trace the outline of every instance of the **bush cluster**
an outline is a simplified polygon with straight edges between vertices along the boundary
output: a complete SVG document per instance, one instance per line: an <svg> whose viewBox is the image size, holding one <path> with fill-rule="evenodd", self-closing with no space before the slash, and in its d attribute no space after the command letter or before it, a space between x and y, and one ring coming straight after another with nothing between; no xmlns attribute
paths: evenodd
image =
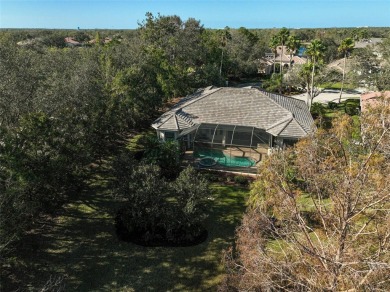
<svg viewBox="0 0 390 292"><path fill-rule="evenodd" d="M142 163L139 165L135 165L126 178L123 174L119 176L120 182L117 186L117 193L125 198L127 202L120 210L116 219L121 228L125 228L127 235L131 237L130 240L140 243L153 245L161 243L179 244L183 242L187 243L196 240L204 232L203 223L207 216L206 207L207 198L209 195L208 181L192 167L185 168L174 181L168 181L162 176L160 167L154 164L148 164Z"/></svg>
<svg viewBox="0 0 390 292"><path fill-rule="evenodd" d="M239 176L235 176L234 179L235 183L242 185L248 185L249 181L248 183L248 178L242 175L237 175Z"/></svg>

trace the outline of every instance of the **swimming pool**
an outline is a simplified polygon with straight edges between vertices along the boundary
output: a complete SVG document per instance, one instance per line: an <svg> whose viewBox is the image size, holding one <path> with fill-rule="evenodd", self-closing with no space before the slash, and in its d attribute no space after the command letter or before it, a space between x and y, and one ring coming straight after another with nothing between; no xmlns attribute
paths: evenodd
<svg viewBox="0 0 390 292"><path fill-rule="evenodd" d="M230 167L251 167L255 165L256 163L254 160L248 157L243 157L231 156L226 154L221 150L215 149L199 148L194 151L194 157L197 158L204 158L208 157L212 158L219 164L223 166Z"/></svg>

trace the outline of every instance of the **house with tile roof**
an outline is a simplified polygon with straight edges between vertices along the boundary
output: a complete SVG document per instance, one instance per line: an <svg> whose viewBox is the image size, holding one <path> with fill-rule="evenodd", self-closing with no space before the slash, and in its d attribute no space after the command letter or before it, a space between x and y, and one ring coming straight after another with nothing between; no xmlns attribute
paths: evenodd
<svg viewBox="0 0 390 292"><path fill-rule="evenodd" d="M367 111L367 108L376 106L378 104L378 100L381 96L382 97L386 100L390 100L390 91L385 91L383 92L371 92L363 93L360 98L360 102L361 112L363 112Z"/></svg>
<svg viewBox="0 0 390 292"><path fill-rule="evenodd" d="M286 69L296 64L298 65L302 65L306 63L307 59L302 56L297 55L293 52L295 54L290 55L290 51L287 46L283 46L283 51L281 46L276 47L276 54L272 53L265 53L265 57L258 59L258 73L269 75L273 72L274 63L279 65Z"/></svg>
<svg viewBox="0 0 390 292"><path fill-rule="evenodd" d="M360 40L356 42L354 48L359 49L361 48L365 48L369 46L374 46L374 47L378 45L383 42L383 39L381 38L372 38L370 39L366 39Z"/></svg>
<svg viewBox="0 0 390 292"><path fill-rule="evenodd" d="M74 39L75 38L69 37L68 37L64 38L64 40L65 44L69 47L77 47L82 46L82 44Z"/></svg>
<svg viewBox="0 0 390 292"><path fill-rule="evenodd" d="M314 122L309 110L304 101L285 96L267 92L258 87L235 88L231 87L216 87L210 86L184 98L153 122L152 127L156 130L158 138L164 141L169 140L182 140L188 149L193 149L198 146L209 148L230 149L234 148L244 155L249 151L257 156L256 161L261 160L262 154L266 154L276 147L293 144L299 139L308 135L313 129Z"/></svg>

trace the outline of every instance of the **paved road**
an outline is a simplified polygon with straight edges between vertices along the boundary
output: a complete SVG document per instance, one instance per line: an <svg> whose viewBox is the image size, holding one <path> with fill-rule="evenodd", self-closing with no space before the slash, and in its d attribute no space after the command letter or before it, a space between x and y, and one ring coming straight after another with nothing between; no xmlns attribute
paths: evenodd
<svg viewBox="0 0 390 292"><path fill-rule="evenodd" d="M315 102L327 103L331 101L338 103L340 91L338 90L326 89L312 100ZM360 99L360 96L362 93L368 91L364 88L358 88L354 90L347 90L343 92L342 96L342 100L351 99L351 98ZM254 82L252 83L245 83L237 85L236 86L236 87L240 87L257 86L261 87L261 82ZM306 102L307 100L307 93L302 93L304 94L294 95L292 97L302 100Z"/></svg>
<svg viewBox="0 0 390 292"><path fill-rule="evenodd" d="M324 91L314 98L313 101L314 102L329 103L327 102L332 101L338 103L340 92L337 90L324 90ZM357 90L358 91L348 92L343 92L342 96L342 100L344 100L354 98L359 99L361 94L361 92ZM302 93L304 94L295 95L292 97L302 100L306 101L307 99L307 93Z"/></svg>

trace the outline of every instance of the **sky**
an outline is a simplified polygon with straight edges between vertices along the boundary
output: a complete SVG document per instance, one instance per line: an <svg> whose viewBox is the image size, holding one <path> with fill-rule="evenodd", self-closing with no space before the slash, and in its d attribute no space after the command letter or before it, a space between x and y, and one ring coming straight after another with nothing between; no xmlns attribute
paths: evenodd
<svg viewBox="0 0 390 292"><path fill-rule="evenodd" d="M162 15L179 15L183 21L191 17L201 21L205 28L223 28L227 26L231 28L245 27L250 28L317 28L340 27L390 27L390 0L256 0L157 0L0 0L0 28L44 28L67 29L135 29L145 18L146 12L152 12L156 17L158 13Z"/></svg>

